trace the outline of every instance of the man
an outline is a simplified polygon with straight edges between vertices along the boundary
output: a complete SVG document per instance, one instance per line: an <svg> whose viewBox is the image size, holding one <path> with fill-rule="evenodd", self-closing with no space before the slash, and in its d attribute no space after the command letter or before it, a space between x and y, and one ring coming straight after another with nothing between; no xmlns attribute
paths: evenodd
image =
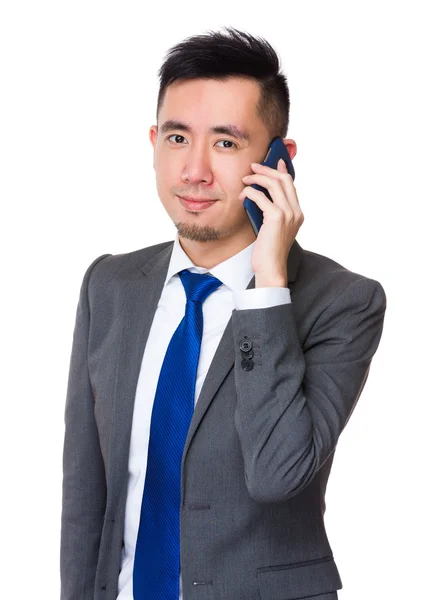
<svg viewBox="0 0 427 600"><path fill-rule="evenodd" d="M156 126L150 128L159 198L178 231L175 239L126 254L100 256L89 266L83 280L75 325L65 416L63 500L61 540L61 600L179 600L286 600L309 597L313 600L336 600L342 584L324 526L325 491L337 441L359 398L382 333L387 298L379 282L350 271L330 258L302 249L295 238L304 219L292 178L281 162L277 170L260 166L272 137L281 135L292 159L296 153L295 140L287 139L289 100L286 78L279 71L277 55L267 42L230 28L225 32L196 36L174 46L162 67ZM242 204L247 196L263 211L263 224L256 238ZM269 191L272 201L250 184L259 184Z"/></svg>

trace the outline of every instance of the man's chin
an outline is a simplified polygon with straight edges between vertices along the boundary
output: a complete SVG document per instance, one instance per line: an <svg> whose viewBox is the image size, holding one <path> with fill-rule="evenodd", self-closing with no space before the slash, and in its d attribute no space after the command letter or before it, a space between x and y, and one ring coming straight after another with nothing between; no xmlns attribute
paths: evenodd
<svg viewBox="0 0 427 600"><path fill-rule="evenodd" d="M181 221L177 223L174 223L177 229L178 234L180 237L194 241L205 242L213 241L217 240L221 238L221 233L219 230L208 225L201 225Z"/></svg>

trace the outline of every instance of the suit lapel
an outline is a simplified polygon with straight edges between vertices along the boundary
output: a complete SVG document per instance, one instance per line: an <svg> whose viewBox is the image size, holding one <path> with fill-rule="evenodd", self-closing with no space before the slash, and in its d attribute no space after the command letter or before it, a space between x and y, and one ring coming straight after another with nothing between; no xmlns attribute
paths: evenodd
<svg viewBox="0 0 427 600"><path fill-rule="evenodd" d="M112 392L113 404L111 421L112 425L109 444L108 477L110 493L108 502L113 506L125 506L127 491L128 463L135 397L142 359L151 326L163 287L171 255L172 245L168 245L141 268L141 262L129 266L120 282L120 290L117 292L122 300L121 304L120 325L122 329L119 348L114 388Z"/></svg>
<svg viewBox="0 0 427 600"><path fill-rule="evenodd" d="M113 397L114 399L110 448L114 449L109 462L109 479L115 481L118 485L112 485L110 500L113 504L119 500L118 495L123 502L127 492L127 465L136 390L143 354L167 273L172 251L173 241L143 265L132 267L125 282L122 331ZM183 459L202 419L221 384L234 364L234 344L231 317L230 317L202 386L189 429L183 455ZM289 288L295 279L302 252L301 248L295 240L288 257L288 274ZM255 277L253 277L246 289L255 288Z"/></svg>

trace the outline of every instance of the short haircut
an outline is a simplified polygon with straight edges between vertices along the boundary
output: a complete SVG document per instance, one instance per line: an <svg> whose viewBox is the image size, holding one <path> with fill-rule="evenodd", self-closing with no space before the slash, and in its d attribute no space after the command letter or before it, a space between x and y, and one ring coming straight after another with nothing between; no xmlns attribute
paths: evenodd
<svg viewBox="0 0 427 600"><path fill-rule="evenodd" d="M254 36L231 27L226 27L226 33L212 31L187 38L174 46L167 52L166 58L158 72L160 84L157 102L156 118L157 120L167 87L177 81L204 79L226 80L232 77L240 77L257 81L260 87L260 94L256 109L260 118L265 124L272 138L277 136L286 137L288 129L290 100L286 76L280 72L280 59L272 46L265 39Z"/></svg>

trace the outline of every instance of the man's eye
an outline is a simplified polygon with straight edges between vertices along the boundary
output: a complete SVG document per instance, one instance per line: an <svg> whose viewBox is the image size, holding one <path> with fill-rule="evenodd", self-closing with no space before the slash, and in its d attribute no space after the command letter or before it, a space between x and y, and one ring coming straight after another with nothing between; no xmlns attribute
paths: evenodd
<svg viewBox="0 0 427 600"><path fill-rule="evenodd" d="M176 142L177 144L181 144L183 139L184 140L186 139L181 135L177 134L173 134L167 137L169 138L166 139L170 140L174 137L177 138Z"/></svg>
<svg viewBox="0 0 427 600"><path fill-rule="evenodd" d="M220 140L220 142L223 142L227 144L231 144L235 146L236 147L238 146L233 142L229 140ZM226 146L226 148L230 148L232 146Z"/></svg>
<svg viewBox="0 0 427 600"><path fill-rule="evenodd" d="M179 134L173 134L169 136L166 139L171 141L175 144L181 145L186 138L183 136ZM231 148L232 146L237 147L237 144L229 140L221 140L217 143L223 143L228 145L222 147L228 148ZM174 142L172 138L176 138Z"/></svg>

